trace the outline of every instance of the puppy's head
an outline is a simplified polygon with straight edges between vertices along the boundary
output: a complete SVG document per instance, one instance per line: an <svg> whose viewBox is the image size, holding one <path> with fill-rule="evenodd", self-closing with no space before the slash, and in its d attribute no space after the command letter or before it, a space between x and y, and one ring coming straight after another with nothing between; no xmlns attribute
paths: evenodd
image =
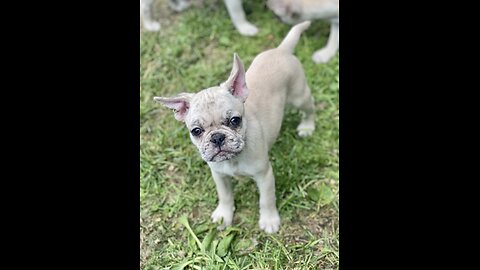
<svg viewBox="0 0 480 270"><path fill-rule="evenodd" d="M174 110L175 118L185 123L190 132L190 136L192 141L197 147L203 159L208 162L218 162L230 159L234 157L242 151L245 145L246 123L246 119L244 119L244 103L248 95L248 91L245 79L245 71L242 63L237 54L234 54L233 67L229 78L219 86L212 87L201 91L195 94L191 93L183 93L173 97L155 97L154 99L169 108Z"/></svg>
<svg viewBox="0 0 480 270"><path fill-rule="evenodd" d="M283 0L268 0L267 3L268 8L272 10L284 23L291 24L296 24L306 19L302 17L302 9L301 5L299 1Z"/></svg>

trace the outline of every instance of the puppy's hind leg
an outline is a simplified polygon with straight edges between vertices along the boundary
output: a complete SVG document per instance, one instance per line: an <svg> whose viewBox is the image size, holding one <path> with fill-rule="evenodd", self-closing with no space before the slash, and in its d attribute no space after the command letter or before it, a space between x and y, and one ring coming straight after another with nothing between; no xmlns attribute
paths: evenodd
<svg viewBox="0 0 480 270"><path fill-rule="evenodd" d="M315 129L315 116L314 101L309 87L306 84L302 93L292 99L293 100L292 105L300 110L302 114L302 119L300 123L297 128L297 132L300 137L306 137L311 135Z"/></svg>

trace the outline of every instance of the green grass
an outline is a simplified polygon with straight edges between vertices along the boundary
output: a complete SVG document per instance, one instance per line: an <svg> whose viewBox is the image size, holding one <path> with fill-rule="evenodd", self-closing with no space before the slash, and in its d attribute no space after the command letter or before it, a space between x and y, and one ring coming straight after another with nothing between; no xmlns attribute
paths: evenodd
<svg viewBox="0 0 480 270"><path fill-rule="evenodd" d="M237 33L231 23L222 1L205 0L202 6L176 14L168 10L163 0L158 2L157 11L161 18L162 28L160 33L141 32L140 95L141 99L140 154L141 207L140 228L141 269L338 269L338 167L338 118L338 55L327 65L315 65L311 59L313 52L325 45L329 30L328 23L317 21L303 34L295 53L303 65L317 106L316 130L313 136L305 139L297 138L295 130L300 118L298 112L288 108L281 133L271 152L271 158L276 181L277 204L283 223L278 234L268 235L258 228L258 193L254 182L247 178L238 178L234 183L235 206L234 226L224 231L217 231L209 218L217 203L216 189L207 165L201 158L191 141L184 124L175 120L171 111L154 102L152 97L173 95L181 91L194 92L223 82L229 75L233 53L237 52L247 68L255 56L262 51L277 46L291 27L282 23L264 5L263 1L243 1L248 19L261 30L256 37L244 37Z"/></svg>

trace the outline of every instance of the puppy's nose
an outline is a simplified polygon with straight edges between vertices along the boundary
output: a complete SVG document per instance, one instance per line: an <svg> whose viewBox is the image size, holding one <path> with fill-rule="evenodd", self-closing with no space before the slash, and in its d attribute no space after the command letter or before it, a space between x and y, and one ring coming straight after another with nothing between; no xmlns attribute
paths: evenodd
<svg viewBox="0 0 480 270"><path fill-rule="evenodd" d="M213 134L210 141L216 145L217 146L221 146L223 142L225 139L225 135L221 133L217 133Z"/></svg>

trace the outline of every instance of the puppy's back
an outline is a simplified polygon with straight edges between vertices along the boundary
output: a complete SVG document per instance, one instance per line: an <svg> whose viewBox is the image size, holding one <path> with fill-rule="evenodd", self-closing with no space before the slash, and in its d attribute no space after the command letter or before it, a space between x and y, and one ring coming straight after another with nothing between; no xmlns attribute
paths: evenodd
<svg viewBox="0 0 480 270"><path fill-rule="evenodd" d="M304 80L303 68L300 62L293 54L295 48L303 31L304 31L311 25L310 20L294 25L277 48L271 49L263 52L256 56L246 73L247 87L252 88L257 88L275 92L278 91L286 91L292 79L297 79Z"/></svg>
<svg viewBox="0 0 480 270"><path fill-rule="evenodd" d="M262 132L270 146L277 136L280 129L288 94L293 87L302 87L306 82L303 68L299 60L292 54L301 34L310 24L310 22L305 22L293 27L279 46L276 48L265 51L256 56L246 73L246 84L249 90L249 94L245 104L247 112L255 114L260 123L268 123L269 129Z"/></svg>

